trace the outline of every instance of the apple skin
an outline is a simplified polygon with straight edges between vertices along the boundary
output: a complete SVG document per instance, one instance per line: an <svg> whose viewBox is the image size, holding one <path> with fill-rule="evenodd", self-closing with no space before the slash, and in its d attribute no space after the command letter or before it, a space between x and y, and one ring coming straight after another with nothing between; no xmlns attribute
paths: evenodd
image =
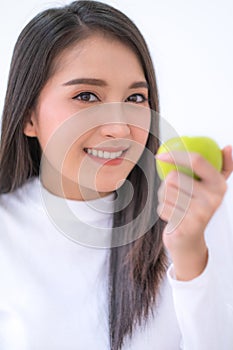
<svg viewBox="0 0 233 350"><path fill-rule="evenodd" d="M221 150L216 142L212 139L208 137L200 136L194 137L182 136L180 137L175 137L170 139L164 143L160 145L157 154L160 154L175 151L182 151L199 153L200 155L208 161L220 172L222 168L223 159ZM161 180L164 180L169 173L174 170L182 172L196 179L199 179L197 175L195 175L191 169L186 167L180 166L166 162L156 159L156 165L158 174Z"/></svg>

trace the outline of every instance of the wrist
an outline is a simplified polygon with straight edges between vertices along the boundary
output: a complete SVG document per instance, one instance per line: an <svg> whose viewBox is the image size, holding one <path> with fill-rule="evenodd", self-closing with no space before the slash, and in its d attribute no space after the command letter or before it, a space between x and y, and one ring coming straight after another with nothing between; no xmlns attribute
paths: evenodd
<svg viewBox="0 0 233 350"><path fill-rule="evenodd" d="M204 270L207 265L208 259L208 250L206 246L201 249L202 250L194 251L187 251L181 254L175 254L171 256L172 258L174 269L175 276L177 280L184 281L188 281L193 279L199 276Z"/></svg>

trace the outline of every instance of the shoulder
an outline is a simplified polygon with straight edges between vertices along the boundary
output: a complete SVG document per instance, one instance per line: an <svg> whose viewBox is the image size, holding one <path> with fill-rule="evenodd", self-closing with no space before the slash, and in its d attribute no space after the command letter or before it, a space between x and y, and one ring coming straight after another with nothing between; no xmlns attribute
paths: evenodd
<svg viewBox="0 0 233 350"><path fill-rule="evenodd" d="M27 182L17 189L15 191L3 194L0 195L0 216L3 212L7 213L14 212L20 208L22 209L25 206L36 204L39 192L39 178L35 177L28 180L27 181Z"/></svg>

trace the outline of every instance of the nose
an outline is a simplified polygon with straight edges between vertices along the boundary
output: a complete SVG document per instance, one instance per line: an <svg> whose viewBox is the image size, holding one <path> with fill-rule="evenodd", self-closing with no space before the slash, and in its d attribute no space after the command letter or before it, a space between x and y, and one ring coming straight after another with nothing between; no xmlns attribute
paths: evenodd
<svg viewBox="0 0 233 350"><path fill-rule="evenodd" d="M101 136L106 137L121 138L125 138L130 135L131 131L129 124L127 122L127 114L125 110L126 108L125 106L119 103L111 103L113 104L109 104L105 105L103 111L102 109L103 115L101 116L105 115L105 120L104 122L99 128L101 135Z"/></svg>
<svg viewBox="0 0 233 350"><path fill-rule="evenodd" d="M120 138L125 138L130 135L130 128L128 124L120 122L111 122L113 123L108 123L101 126L100 125L100 130L101 136L107 137Z"/></svg>

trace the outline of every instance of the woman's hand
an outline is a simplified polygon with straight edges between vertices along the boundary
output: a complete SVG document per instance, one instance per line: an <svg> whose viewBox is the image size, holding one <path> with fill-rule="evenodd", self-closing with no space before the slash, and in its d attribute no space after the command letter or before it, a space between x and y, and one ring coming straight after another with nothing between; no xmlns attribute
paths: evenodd
<svg viewBox="0 0 233 350"><path fill-rule="evenodd" d="M189 153L179 152L167 153L156 156L161 160L189 167L191 167L194 172L201 180L196 180L180 172L171 172L161 184L158 194L159 203L158 208L158 213L161 218L167 222L164 232L164 243L172 258L177 279L182 280L190 280L200 275L206 266L208 258L208 252L204 236L205 228L222 201L227 188L226 180L232 172L233 168L232 150L231 146L227 146L222 150L223 156L223 168L220 174L212 165L199 155L194 153Z"/></svg>

